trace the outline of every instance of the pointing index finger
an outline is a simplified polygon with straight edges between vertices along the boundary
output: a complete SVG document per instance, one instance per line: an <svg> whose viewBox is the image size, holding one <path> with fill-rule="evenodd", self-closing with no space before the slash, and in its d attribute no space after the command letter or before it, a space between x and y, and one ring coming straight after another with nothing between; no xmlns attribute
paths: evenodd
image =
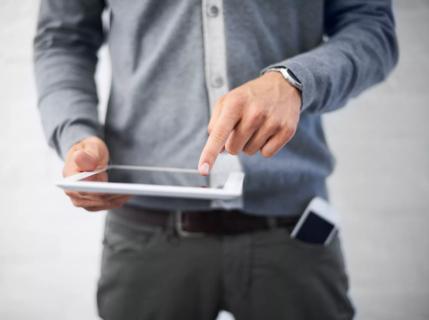
<svg viewBox="0 0 429 320"><path fill-rule="evenodd" d="M229 136L233 130L240 118L238 112L234 111L229 108L224 108L221 114L211 130L210 134L201 154L199 163L198 167L200 174L204 175L208 175L209 171L213 166L216 159L218 155L224 146Z"/></svg>

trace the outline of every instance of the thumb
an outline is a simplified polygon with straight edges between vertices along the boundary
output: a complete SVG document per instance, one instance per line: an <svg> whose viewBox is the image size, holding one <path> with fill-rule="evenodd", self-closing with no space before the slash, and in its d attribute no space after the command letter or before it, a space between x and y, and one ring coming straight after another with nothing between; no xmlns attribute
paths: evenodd
<svg viewBox="0 0 429 320"><path fill-rule="evenodd" d="M74 155L74 161L77 167L80 171L91 171L96 169L99 165L100 160L98 155L96 151L94 150L78 150Z"/></svg>

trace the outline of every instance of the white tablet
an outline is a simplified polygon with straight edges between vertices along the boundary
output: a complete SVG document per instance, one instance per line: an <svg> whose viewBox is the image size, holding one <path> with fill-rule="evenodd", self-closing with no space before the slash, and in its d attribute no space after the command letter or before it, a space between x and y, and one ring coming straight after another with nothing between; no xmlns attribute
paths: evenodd
<svg viewBox="0 0 429 320"><path fill-rule="evenodd" d="M235 172L224 174L222 178L217 177L212 181L220 181L219 185L213 186L209 185L210 177L206 177L199 175L198 170L157 167L151 167L120 165L110 165L106 167L92 172L84 172L64 178L55 185L63 189L82 192L137 195L171 197L206 199L219 199L226 200L236 198L242 195L242 191L244 176L243 172ZM213 173L213 175L222 173Z"/></svg>

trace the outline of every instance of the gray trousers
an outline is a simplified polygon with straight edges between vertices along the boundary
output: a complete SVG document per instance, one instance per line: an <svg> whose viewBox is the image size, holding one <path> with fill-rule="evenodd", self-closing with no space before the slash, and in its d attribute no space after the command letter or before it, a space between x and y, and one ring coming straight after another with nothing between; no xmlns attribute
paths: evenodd
<svg viewBox="0 0 429 320"><path fill-rule="evenodd" d="M106 320L140 320L159 319L214 320L220 310L229 310L237 320L286 319L298 320L305 319L331 320L353 318L354 310L348 296L348 281L338 236L327 246L311 245L291 239L287 229L275 229L232 236L207 236L196 238L180 238L169 232L149 226L137 225L113 213L109 213L106 222L101 272L97 295L98 310L101 317Z"/></svg>

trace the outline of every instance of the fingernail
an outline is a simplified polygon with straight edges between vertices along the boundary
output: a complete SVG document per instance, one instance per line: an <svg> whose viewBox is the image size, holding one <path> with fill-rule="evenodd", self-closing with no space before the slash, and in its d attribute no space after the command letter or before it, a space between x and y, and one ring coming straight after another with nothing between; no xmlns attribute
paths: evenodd
<svg viewBox="0 0 429 320"><path fill-rule="evenodd" d="M200 165L199 170L202 175L207 175L209 174L209 170L210 168L208 163L202 163L204 164Z"/></svg>

